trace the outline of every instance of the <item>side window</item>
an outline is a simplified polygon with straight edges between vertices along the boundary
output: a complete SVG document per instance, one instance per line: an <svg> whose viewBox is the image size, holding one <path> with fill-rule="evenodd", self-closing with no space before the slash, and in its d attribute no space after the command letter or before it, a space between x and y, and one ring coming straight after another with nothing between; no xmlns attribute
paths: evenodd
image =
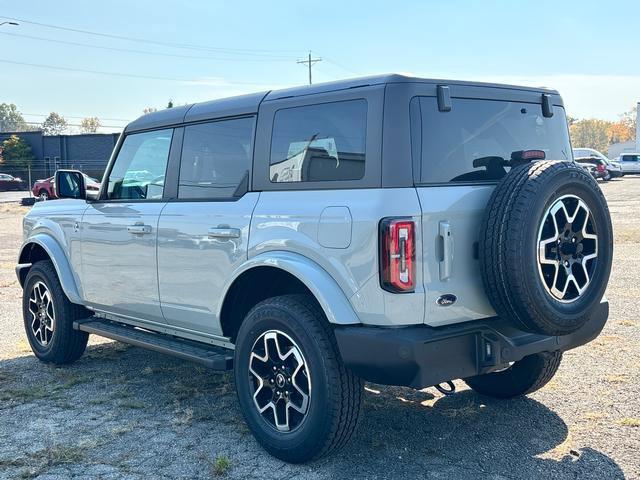
<svg viewBox="0 0 640 480"><path fill-rule="evenodd" d="M164 191L164 184L169 152L173 133L172 128L154 131L127 135L119 152L109 176L107 195L107 199L146 199L150 200L161 199Z"/></svg>
<svg viewBox="0 0 640 480"><path fill-rule="evenodd" d="M185 127L181 159L178 193L178 198L185 199L227 198L241 196L247 189L251 159L251 145L254 122L253 117L190 125Z"/></svg>
<svg viewBox="0 0 640 480"><path fill-rule="evenodd" d="M311 182L357 180L363 178L365 171L365 154L367 111L367 100L350 100L338 102L283 109L275 113L271 148L269 177L271 182Z"/></svg>

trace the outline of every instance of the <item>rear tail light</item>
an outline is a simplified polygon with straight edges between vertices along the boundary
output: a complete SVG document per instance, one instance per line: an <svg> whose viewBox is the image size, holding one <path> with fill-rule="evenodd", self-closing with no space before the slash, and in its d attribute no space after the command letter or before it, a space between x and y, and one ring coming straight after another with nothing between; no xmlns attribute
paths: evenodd
<svg viewBox="0 0 640 480"><path fill-rule="evenodd" d="M382 220L380 224L380 280L382 288L390 292L401 293L413 292L415 288L415 224L413 220L404 218L388 218Z"/></svg>
<svg viewBox="0 0 640 480"><path fill-rule="evenodd" d="M596 167L599 172L604 172L605 170L605 166L601 164L598 164L597 167Z"/></svg>

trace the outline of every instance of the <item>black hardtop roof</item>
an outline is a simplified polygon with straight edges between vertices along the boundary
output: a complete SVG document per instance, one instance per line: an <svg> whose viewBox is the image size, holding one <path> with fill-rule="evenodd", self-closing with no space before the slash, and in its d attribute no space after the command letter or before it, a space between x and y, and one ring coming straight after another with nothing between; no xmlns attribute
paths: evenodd
<svg viewBox="0 0 640 480"><path fill-rule="evenodd" d="M536 88L493 83L439 79L428 79L397 74L384 74L288 88L219 99L166 109L143 115L126 126L125 132L137 131L175 125L182 123L217 118L244 115L256 113L261 102L285 98L308 95L375 85L380 85L394 83L424 83L442 85L456 85L527 91L554 94L558 95L557 91L541 87Z"/></svg>

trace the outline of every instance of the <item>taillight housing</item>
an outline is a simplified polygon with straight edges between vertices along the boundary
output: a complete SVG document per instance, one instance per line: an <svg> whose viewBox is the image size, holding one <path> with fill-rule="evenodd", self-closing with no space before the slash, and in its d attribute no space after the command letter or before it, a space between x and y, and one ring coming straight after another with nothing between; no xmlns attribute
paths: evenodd
<svg viewBox="0 0 640 480"><path fill-rule="evenodd" d="M597 167L596 167L599 172L604 172L606 168L605 167L604 165L600 164L598 164Z"/></svg>
<svg viewBox="0 0 640 480"><path fill-rule="evenodd" d="M386 218L381 220L379 236L380 248L380 277L381 287L388 291L396 293L409 293L415 291L415 222L409 218Z"/></svg>

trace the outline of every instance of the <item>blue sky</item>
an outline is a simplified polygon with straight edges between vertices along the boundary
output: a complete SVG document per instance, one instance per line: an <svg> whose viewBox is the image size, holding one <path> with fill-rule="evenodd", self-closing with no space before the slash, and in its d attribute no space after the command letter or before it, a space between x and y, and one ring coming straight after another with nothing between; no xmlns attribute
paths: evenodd
<svg viewBox="0 0 640 480"><path fill-rule="evenodd" d="M145 107L163 107L170 97L177 104L306 83L306 67L295 63L310 49L324 60L314 67L314 81L327 81L374 73L403 72L428 77L495 81L558 88L564 97L568 114L579 118L596 117L615 120L619 114L632 108L640 99L640 2L636 1L396 1L250 2L118 0L109 2L22 0L0 0L0 18L19 18L20 26L0 25L0 102L16 103L31 121L42 121L42 115L54 110L68 117L98 116L113 131L140 115ZM35 25L25 21L147 40L150 44ZM107 72L155 78L136 78L22 65L8 62L21 62L53 67ZM190 45L181 49L172 44Z"/></svg>

